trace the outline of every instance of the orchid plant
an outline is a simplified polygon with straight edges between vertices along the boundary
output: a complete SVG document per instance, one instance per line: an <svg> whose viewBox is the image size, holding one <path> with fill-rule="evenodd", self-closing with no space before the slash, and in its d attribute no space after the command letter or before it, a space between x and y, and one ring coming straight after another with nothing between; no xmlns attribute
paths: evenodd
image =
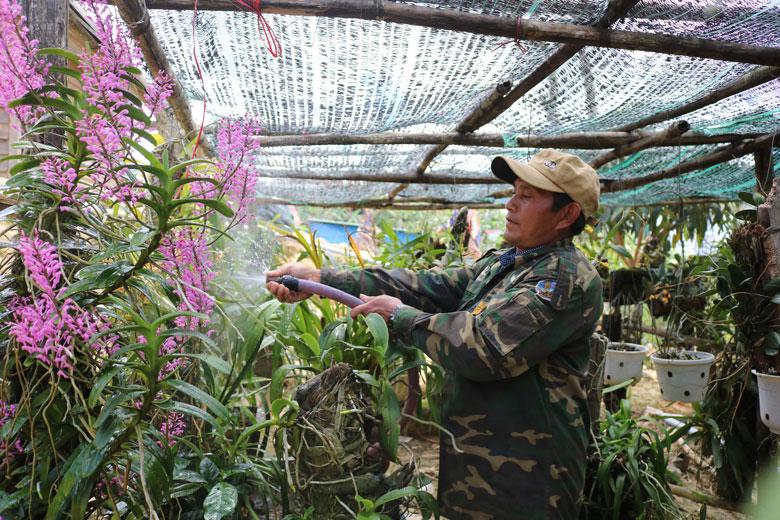
<svg viewBox="0 0 780 520"><path fill-rule="evenodd" d="M215 160L172 158L155 131L155 120L173 91L173 81L162 72L150 80L140 72L140 50L104 5L87 0L99 45L78 55L61 49L41 49L30 36L17 0L0 0L0 106L13 116L20 132L19 153L1 159L14 161L4 192L15 204L2 213L7 252L0 261L2 271L0 389L0 515L5 518L115 517L156 518L176 514L188 500L208 519L240 515L237 487L264 483L263 468L238 466L221 454L235 452L227 404L191 382L220 373L229 388L238 375L223 361L213 340L216 305L210 286L215 274L212 244L236 224L246 221L257 173L248 158L259 123L251 120L224 121L218 125ZM49 55L67 61L67 67L49 64ZM187 435L196 435L201 442L190 444Z"/></svg>

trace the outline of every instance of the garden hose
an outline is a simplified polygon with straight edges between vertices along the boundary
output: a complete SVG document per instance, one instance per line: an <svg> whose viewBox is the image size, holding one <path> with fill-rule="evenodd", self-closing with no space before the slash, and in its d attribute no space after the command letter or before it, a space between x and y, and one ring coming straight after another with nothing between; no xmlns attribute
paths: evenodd
<svg viewBox="0 0 780 520"><path fill-rule="evenodd" d="M301 292L309 294L314 294L334 300L353 308L364 303L362 300L345 292L328 285L307 280L303 280L289 275L285 275L277 279L273 279L269 278L268 281L275 281L287 287L290 291ZM410 416L414 415L421 393L419 378L419 371L418 367L413 367L408 370L408 397L404 403L403 414L401 421L402 426L406 424Z"/></svg>
<svg viewBox="0 0 780 520"><path fill-rule="evenodd" d="M353 308L364 303L362 300L336 288L320 283L307 280L303 280L289 275L285 275L274 281L287 287L290 291L303 292L309 294L314 294L334 300L344 304L351 308Z"/></svg>

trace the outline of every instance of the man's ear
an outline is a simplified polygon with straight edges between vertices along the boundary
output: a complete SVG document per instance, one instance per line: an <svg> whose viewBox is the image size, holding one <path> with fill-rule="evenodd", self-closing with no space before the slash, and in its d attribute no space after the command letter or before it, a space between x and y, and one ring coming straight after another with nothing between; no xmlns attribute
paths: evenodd
<svg viewBox="0 0 780 520"><path fill-rule="evenodd" d="M582 211L581 206L575 202L571 202L559 210L558 209L559 219L554 229L561 230L568 229L578 218Z"/></svg>

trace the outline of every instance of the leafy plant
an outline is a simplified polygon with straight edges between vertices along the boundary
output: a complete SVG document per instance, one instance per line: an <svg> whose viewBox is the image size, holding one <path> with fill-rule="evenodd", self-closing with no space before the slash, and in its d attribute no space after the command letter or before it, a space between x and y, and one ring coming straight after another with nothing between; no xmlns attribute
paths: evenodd
<svg viewBox="0 0 780 520"><path fill-rule="evenodd" d="M662 435L632 417L629 400L622 400L619 409L613 413L607 413L600 426L600 432L593 445L593 451L588 463L583 516L587 518L620 518L665 519L681 516L669 489L667 478L668 453L671 444L686 432L688 428L681 428L671 433Z"/></svg>

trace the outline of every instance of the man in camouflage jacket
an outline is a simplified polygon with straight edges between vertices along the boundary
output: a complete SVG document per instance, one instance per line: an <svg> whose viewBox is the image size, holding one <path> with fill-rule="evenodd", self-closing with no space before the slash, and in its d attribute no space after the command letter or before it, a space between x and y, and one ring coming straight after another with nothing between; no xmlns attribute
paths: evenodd
<svg viewBox="0 0 780 520"><path fill-rule="evenodd" d="M416 273L405 269L324 270L320 272L292 263L268 274L272 276L291 274L331 285L362 298L366 303L353 309L353 315L377 312L388 320L397 339L419 349L445 368L446 378L442 411L443 427L454 434L455 446L447 435L440 436L439 501L444 516L452 520L576 519L583 485L589 420L583 377L589 357L589 339L601 314L601 281L587 259L572 245L571 236L583 230L585 215L592 215L598 207L599 186L596 172L576 156L545 149L525 164L501 156L492 161L493 174L515 186L515 193L506 205L508 212L504 239L514 247L489 251L472 266L453 269L437 269ZM268 287L281 301L294 301L304 296L271 282Z"/></svg>

